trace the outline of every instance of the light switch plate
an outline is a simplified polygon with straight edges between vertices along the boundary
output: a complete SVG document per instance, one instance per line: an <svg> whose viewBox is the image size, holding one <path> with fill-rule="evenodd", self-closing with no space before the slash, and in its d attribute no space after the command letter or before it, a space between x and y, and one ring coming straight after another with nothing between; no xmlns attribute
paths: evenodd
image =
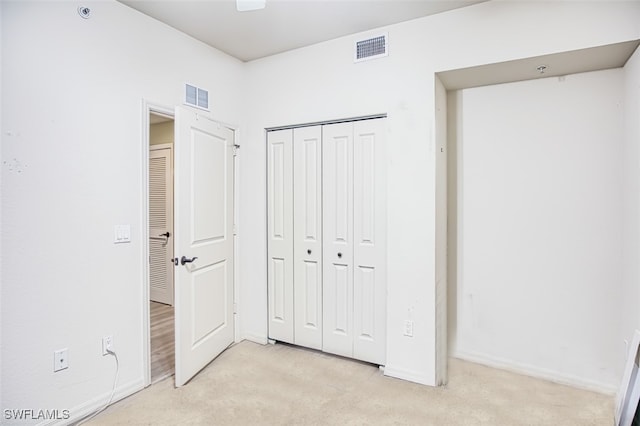
<svg viewBox="0 0 640 426"><path fill-rule="evenodd" d="M119 243L127 243L131 242L131 229L130 225L114 225L114 243L118 244Z"/></svg>

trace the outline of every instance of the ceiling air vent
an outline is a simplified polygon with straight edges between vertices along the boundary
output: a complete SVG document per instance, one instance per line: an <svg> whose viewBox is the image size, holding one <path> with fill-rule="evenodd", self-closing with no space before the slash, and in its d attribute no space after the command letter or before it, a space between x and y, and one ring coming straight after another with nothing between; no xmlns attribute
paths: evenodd
<svg viewBox="0 0 640 426"><path fill-rule="evenodd" d="M355 45L354 62L359 62L372 59L388 56L388 34L385 33L374 37L362 40L356 41Z"/></svg>
<svg viewBox="0 0 640 426"><path fill-rule="evenodd" d="M185 104L209 111L208 91L189 84L185 84Z"/></svg>

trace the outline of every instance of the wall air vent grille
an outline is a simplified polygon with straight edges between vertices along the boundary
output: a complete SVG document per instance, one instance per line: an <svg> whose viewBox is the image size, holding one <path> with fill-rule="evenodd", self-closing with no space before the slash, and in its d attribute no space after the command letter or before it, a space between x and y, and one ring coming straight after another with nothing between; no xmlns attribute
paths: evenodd
<svg viewBox="0 0 640 426"><path fill-rule="evenodd" d="M354 62L358 62L388 56L388 36L386 33L381 35L363 40L355 41Z"/></svg>
<svg viewBox="0 0 640 426"><path fill-rule="evenodd" d="M185 84L185 104L209 111L209 104L208 91L189 84Z"/></svg>

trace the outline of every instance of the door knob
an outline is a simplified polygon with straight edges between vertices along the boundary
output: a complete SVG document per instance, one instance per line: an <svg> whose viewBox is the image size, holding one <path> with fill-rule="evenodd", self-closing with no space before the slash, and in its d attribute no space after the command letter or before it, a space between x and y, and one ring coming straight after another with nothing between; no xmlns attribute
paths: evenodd
<svg viewBox="0 0 640 426"><path fill-rule="evenodd" d="M197 259L197 257L194 257L190 259L184 256L182 256L180 260L181 265L185 265L187 263L191 263Z"/></svg>
<svg viewBox="0 0 640 426"><path fill-rule="evenodd" d="M342 253L340 252L337 253L338 258L341 258L342 257Z"/></svg>
<svg viewBox="0 0 640 426"><path fill-rule="evenodd" d="M312 254L312 250L311 249L307 249L307 254L310 255Z"/></svg>
<svg viewBox="0 0 640 426"><path fill-rule="evenodd" d="M170 231L169 233L168 231L164 233L159 235L159 236L163 236L167 238L171 237L170 236Z"/></svg>

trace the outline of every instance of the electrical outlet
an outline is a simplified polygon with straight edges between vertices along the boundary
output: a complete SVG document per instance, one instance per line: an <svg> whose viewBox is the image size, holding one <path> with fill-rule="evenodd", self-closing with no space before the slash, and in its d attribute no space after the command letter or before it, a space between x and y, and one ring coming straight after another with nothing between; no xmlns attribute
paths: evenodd
<svg viewBox="0 0 640 426"><path fill-rule="evenodd" d="M102 355L108 355L109 351L113 352L114 350L113 336L104 336L102 340Z"/></svg>
<svg viewBox="0 0 640 426"><path fill-rule="evenodd" d="M411 320L405 320L404 325L404 336L411 337L413 337L413 321Z"/></svg>
<svg viewBox="0 0 640 426"><path fill-rule="evenodd" d="M69 368L68 355L68 349L64 348L56 351L54 351L54 372L55 372Z"/></svg>

